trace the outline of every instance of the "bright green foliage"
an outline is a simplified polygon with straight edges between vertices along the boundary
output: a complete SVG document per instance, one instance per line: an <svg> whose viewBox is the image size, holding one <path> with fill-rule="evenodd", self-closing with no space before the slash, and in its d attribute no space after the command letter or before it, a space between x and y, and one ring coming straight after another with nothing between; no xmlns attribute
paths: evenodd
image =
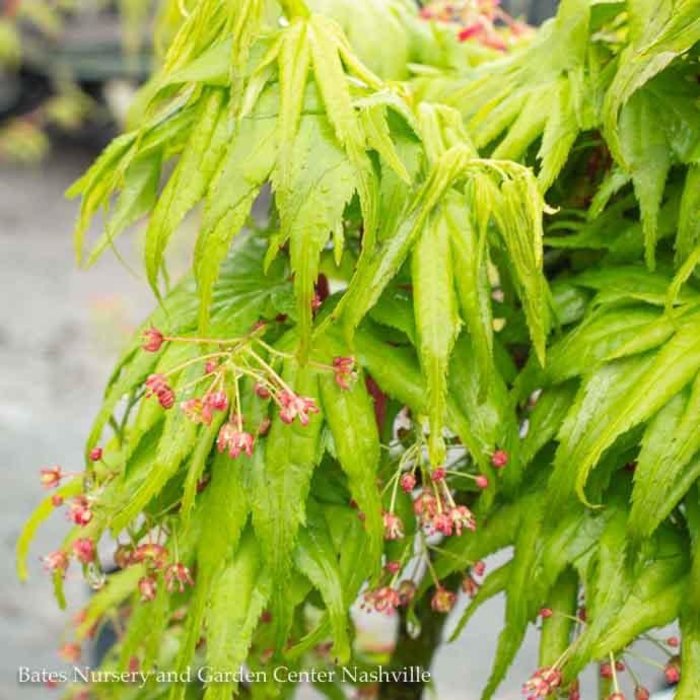
<svg viewBox="0 0 700 700"><path fill-rule="evenodd" d="M104 232L87 259L90 263L145 214L145 270L160 302L149 322L167 338L149 353L136 338L117 365L87 445L104 447L103 459L88 466L92 521L72 533L64 547L109 530L136 551L157 530L160 544L194 575L181 592L151 560L135 562L158 580L158 594L146 603L125 585L144 571L128 565L94 597L92 619L106 620L106 610L132 605L127 632L104 664L123 668L134 655L147 667L266 668L271 658L301 668L370 661L355 647L349 610L361 592L368 608L397 607L400 579L416 576L417 597L460 576L474 598L452 633L456 637L484 601L505 594L505 618L484 698L493 697L542 606L554 610L541 627L540 664L555 666L565 691L589 663L609 660L654 628L680 620L683 700L698 696L699 610L697 603L700 453L700 325L698 197L700 24L696 0L563 1L557 16L528 38L512 23L505 53L474 41L457 42L455 26L421 18L409 0L288 0L284 2L191 0L180 15L170 1L162 13L163 63L134 106L131 131L115 140L70 192L83 197L75 235L81 255L92 216L107 209ZM171 286L167 273L168 247L186 216L197 217L192 272ZM211 375L232 412L202 421L197 389ZM161 373L183 406L162 411L163 394L144 398L144 382ZM32 533L51 509L48 499L29 523L18 547L21 574ZM510 547L513 556L481 580L481 559ZM250 434L250 447L229 451L227 431ZM229 698L236 685L210 683L204 698ZM169 696L182 699L194 689L175 685ZM441 533L437 549L427 543L424 530ZM97 689L105 697L126 697L118 691ZM328 658L314 652L328 641Z"/></svg>

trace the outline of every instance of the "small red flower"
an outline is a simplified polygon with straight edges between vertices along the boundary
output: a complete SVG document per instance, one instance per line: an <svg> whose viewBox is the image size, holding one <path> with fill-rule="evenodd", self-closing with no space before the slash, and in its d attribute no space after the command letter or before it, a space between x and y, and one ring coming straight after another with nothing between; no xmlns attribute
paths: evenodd
<svg viewBox="0 0 700 700"><path fill-rule="evenodd" d="M217 369L218 365L217 360L211 359L205 363L204 372L206 375L211 374Z"/></svg>
<svg viewBox="0 0 700 700"><path fill-rule="evenodd" d="M434 530L446 536L451 536L453 533L453 522L448 512L443 512L434 516L432 520L432 526Z"/></svg>
<svg viewBox="0 0 700 700"><path fill-rule="evenodd" d="M141 600L145 602L154 600L157 593L157 583L154 577L146 576L140 579L138 583L138 588L141 595Z"/></svg>
<svg viewBox="0 0 700 700"><path fill-rule="evenodd" d="M443 481L446 476L446 470L442 467L436 467L431 473L431 480L435 482Z"/></svg>
<svg viewBox="0 0 700 700"><path fill-rule="evenodd" d="M454 525L455 531L457 535L461 535L463 529L465 528L472 531L476 530L476 521L472 512L464 505L459 505L449 510L449 515Z"/></svg>
<svg viewBox="0 0 700 700"><path fill-rule="evenodd" d="M244 431L239 430L237 426L233 422L228 422L221 427L217 439L217 448L219 452L228 451L229 456L233 459L237 458L241 453L245 453L248 457L252 457L254 445L254 436Z"/></svg>
<svg viewBox="0 0 700 700"><path fill-rule="evenodd" d="M666 644L671 647L675 648L679 646L680 645L680 641L678 637L676 636L671 636L666 640Z"/></svg>
<svg viewBox="0 0 700 700"><path fill-rule="evenodd" d="M262 399L269 399L271 395L270 390L264 385L256 382L254 390L257 396Z"/></svg>
<svg viewBox="0 0 700 700"><path fill-rule="evenodd" d="M167 410L172 408L174 406L176 397L174 391L169 387L168 387L159 393L157 397L161 407Z"/></svg>
<svg viewBox="0 0 700 700"><path fill-rule="evenodd" d="M504 468L508 464L509 458L508 453L504 450L499 449L494 452L491 456L491 463L493 467L499 469Z"/></svg>
<svg viewBox="0 0 700 700"><path fill-rule="evenodd" d="M166 410L172 408L175 402L175 393L169 385L164 375L160 374L152 374L147 379L145 383L146 389L146 398L156 396L162 407Z"/></svg>
<svg viewBox="0 0 700 700"><path fill-rule="evenodd" d="M267 435L271 426L271 422L270 418L266 416L262 420L259 425L256 432L259 437L263 437Z"/></svg>
<svg viewBox="0 0 700 700"><path fill-rule="evenodd" d="M363 606L372 610L389 615L393 614L395 610L401 603L398 591L388 586L368 591L364 595L364 601Z"/></svg>
<svg viewBox="0 0 700 700"><path fill-rule="evenodd" d="M198 398L193 398L180 402L180 409L188 419L195 423L203 422L202 415L203 406L202 401Z"/></svg>
<svg viewBox="0 0 700 700"><path fill-rule="evenodd" d="M204 404L212 410L222 412L227 410L229 405L229 400L225 391L217 391L206 394L204 398Z"/></svg>
<svg viewBox="0 0 700 700"><path fill-rule="evenodd" d="M357 380L357 373L355 370L355 361L353 357L334 357L332 364L336 382L341 389L345 390L349 390L354 382Z"/></svg>
<svg viewBox="0 0 700 700"><path fill-rule="evenodd" d="M431 607L435 612L444 613L449 613L452 609L456 601L456 594L442 587L438 587L431 600Z"/></svg>
<svg viewBox="0 0 700 700"><path fill-rule="evenodd" d="M81 648L79 644L75 643L65 643L60 647L58 652L60 657L65 661L69 663L76 663L80 660L81 654Z"/></svg>
<svg viewBox="0 0 700 700"><path fill-rule="evenodd" d="M406 606L410 604L416 595L417 589L415 582L409 579L405 579L399 583L398 592L401 606Z"/></svg>
<svg viewBox="0 0 700 700"><path fill-rule="evenodd" d="M614 692L609 696L609 700L625 700L625 695L621 692Z"/></svg>
<svg viewBox="0 0 700 700"><path fill-rule="evenodd" d="M315 402L312 398L300 396L288 391L284 390L277 396L281 406L280 411L280 418L284 423L291 424L297 416L301 424L305 426L310 422L310 418L309 414L319 413L319 409Z"/></svg>
<svg viewBox="0 0 700 700"><path fill-rule="evenodd" d="M613 675L612 667L611 664L606 662L600 665L599 673L602 678L607 679L611 679Z"/></svg>
<svg viewBox="0 0 700 700"><path fill-rule="evenodd" d="M562 679L562 675L560 671L552 667L544 667L537 670L529 680L523 685L523 692L531 694L530 698L546 698L561 686Z"/></svg>
<svg viewBox="0 0 700 700"><path fill-rule="evenodd" d="M400 483L401 487L404 492L409 493L415 488L416 482L416 476L412 473L407 473L402 475L400 479Z"/></svg>
<svg viewBox="0 0 700 700"><path fill-rule="evenodd" d="M488 478L484 474L480 474L475 477L475 482L478 488L483 489L481 490L488 488L489 484Z"/></svg>
<svg viewBox="0 0 700 700"><path fill-rule="evenodd" d="M95 560L96 549L94 541L90 538L79 538L73 542L72 548L75 556L82 564L88 564Z"/></svg>
<svg viewBox="0 0 700 700"><path fill-rule="evenodd" d="M51 573L60 573L61 575L65 574L69 564L69 559L67 554L61 550L56 550L43 557L42 561L45 569Z"/></svg>
<svg viewBox="0 0 700 700"><path fill-rule="evenodd" d="M121 543L116 549L114 555L114 562L119 569L124 569L132 563L134 553L130 547Z"/></svg>
<svg viewBox="0 0 700 700"><path fill-rule="evenodd" d="M152 543L145 543L137 547L129 556L129 564L146 562L157 569L163 568L166 564L169 557L168 550L160 544Z"/></svg>
<svg viewBox="0 0 700 700"><path fill-rule="evenodd" d="M438 508L437 500L433 494L423 491L414 501L413 506L414 512L421 520L424 524L428 522L437 514Z"/></svg>
<svg viewBox="0 0 700 700"><path fill-rule="evenodd" d="M101 447L97 446L90 451L89 456L90 460L94 462L100 461L103 455L103 451Z"/></svg>
<svg viewBox="0 0 700 700"><path fill-rule="evenodd" d="M400 517L393 513L388 512L384 512L383 516L384 532L384 536L386 540L396 540L404 538L404 529L402 521Z"/></svg>
<svg viewBox="0 0 700 700"><path fill-rule="evenodd" d="M155 327L152 326L143 332L143 342L142 347L145 351L152 352L158 352L165 341L163 334Z"/></svg>
<svg viewBox="0 0 700 700"><path fill-rule="evenodd" d="M398 561L389 561L385 566L386 571L390 574L395 574L399 572L401 568L401 563Z"/></svg>
<svg viewBox="0 0 700 700"><path fill-rule="evenodd" d="M664 671L664 675L667 683L672 684L677 684L680 680L681 673L679 668L677 664L672 661L665 667Z"/></svg>
<svg viewBox="0 0 700 700"><path fill-rule="evenodd" d="M189 569L183 563L174 563L167 568L164 575L167 589L170 593L176 588L182 593L185 589L185 585L193 586L194 582Z"/></svg>
<svg viewBox="0 0 700 700"><path fill-rule="evenodd" d="M480 586L469 574L463 578L461 585L462 590L470 597L474 597L478 591Z"/></svg>
<svg viewBox="0 0 700 700"><path fill-rule="evenodd" d="M64 501L64 499L61 495L57 494L54 494L51 498L52 505L55 507L59 507L63 505Z"/></svg>
<svg viewBox="0 0 700 700"><path fill-rule="evenodd" d="M485 562L481 561L476 561L472 567L473 572L477 576L483 576L485 572L486 568Z"/></svg>
<svg viewBox="0 0 700 700"><path fill-rule="evenodd" d="M553 613L552 609L545 607L544 607L540 609L539 614L542 619L546 619L550 618L553 614Z"/></svg>
<svg viewBox="0 0 700 700"><path fill-rule="evenodd" d="M58 486L63 478L65 478L65 474L60 466L56 465L48 468L41 469L40 476L41 482L43 487L48 489L53 488Z"/></svg>
<svg viewBox="0 0 700 700"><path fill-rule="evenodd" d="M634 692L634 700L650 700L650 692L646 687L642 686L636 686Z"/></svg>
<svg viewBox="0 0 700 700"><path fill-rule="evenodd" d="M68 516L71 521L77 525L85 526L91 522L93 516L88 499L84 496L78 496L74 498L69 507Z"/></svg>

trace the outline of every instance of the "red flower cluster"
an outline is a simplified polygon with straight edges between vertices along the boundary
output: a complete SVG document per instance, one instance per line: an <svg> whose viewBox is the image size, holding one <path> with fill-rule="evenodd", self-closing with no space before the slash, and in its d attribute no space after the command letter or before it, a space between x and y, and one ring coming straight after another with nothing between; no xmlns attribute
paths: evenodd
<svg viewBox="0 0 700 700"><path fill-rule="evenodd" d="M414 512L418 517L420 524L431 533L440 533L446 536L461 535L464 529L474 531L476 527L476 521L472 512L464 505L457 505L424 490L414 501Z"/></svg>
<svg viewBox="0 0 700 700"><path fill-rule="evenodd" d="M368 610L390 615L401 605L401 598L399 591L389 586L382 586L382 587L368 591L364 594L362 608Z"/></svg>
<svg viewBox="0 0 700 700"><path fill-rule="evenodd" d="M216 412L225 412L229 406L229 400L227 395L224 391L220 391L209 392L201 399L197 397L181 402L180 407L187 417L194 422L206 425L210 425Z"/></svg>
<svg viewBox="0 0 700 700"><path fill-rule="evenodd" d="M546 698L562 685L562 675L560 671L553 667L544 667L537 670L529 680L523 685L523 692L527 694L527 700L536 700L539 698Z"/></svg>

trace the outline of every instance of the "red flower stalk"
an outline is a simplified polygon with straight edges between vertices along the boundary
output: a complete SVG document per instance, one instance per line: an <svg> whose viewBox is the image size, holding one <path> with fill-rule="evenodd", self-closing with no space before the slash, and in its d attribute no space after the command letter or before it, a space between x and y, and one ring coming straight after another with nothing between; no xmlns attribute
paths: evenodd
<svg viewBox="0 0 700 700"><path fill-rule="evenodd" d="M56 487L60 484L61 480L66 476L61 467L57 465L47 468L41 469L40 474L40 479L43 487L48 489Z"/></svg>
<svg viewBox="0 0 700 700"><path fill-rule="evenodd" d="M94 561L96 553L95 542L90 538L80 538L75 540L72 546L73 552L77 559L83 564L88 564Z"/></svg>
<svg viewBox="0 0 700 700"><path fill-rule="evenodd" d="M153 352L158 352L165 341L163 334L155 327L151 326L150 328L145 330L142 335L143 341L142 347L144 351Z"/></svg>
<svg viewBox="0 0 700 700"><path fill-rule="evenodd" d="M188 568L183 563L174 563L167 568L164 575L167 589L170 593L176 588L182 593L185 589L185 585L194 586L194 581Z"/></svg>
<svg viewBox="0 0 700 700"><path fill-rule="evenodd" d="M77 525L85 526L91 522L93 516L88 499L84 496L77 496L71 503L69 507L68 516L71 521Z"/></svg>

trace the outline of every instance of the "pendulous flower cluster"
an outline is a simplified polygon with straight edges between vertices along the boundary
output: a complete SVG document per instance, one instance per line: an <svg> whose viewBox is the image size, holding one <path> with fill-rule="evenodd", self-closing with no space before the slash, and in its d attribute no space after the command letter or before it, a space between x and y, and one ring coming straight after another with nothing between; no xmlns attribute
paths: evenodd
<svg viewBox="0 0 700 700"><path fill-rule="evenodd" d="M261 400L271 400L276 406L280 420L288 425L297 421L303 426L308 425L312 415L319 413L319 408L314 399L297 393L284 380L275 368L275 362L291 359L292 355L277 350L261 339L265 324L257 324L247 336L230 340L167 336L153 326L144 331L142 349L148 352L159 352L166 343L186 343L204 346L217 346L217 350L189 360L164 373L150 374L145 383L145 398L155 397L164 409L168 410L176 405L176 393L170 382L170 377L197 363L203 364L203 374L178 391L184 395L180 403L180 410L193 422L210 426L218 413L227 417L219 430L216 442L217 449L235 459L242 455L252 457L257 436L264 434L269 426L269 420L265 420L253 430L246 429L241 396L244 380L252 382L254 394ZM333 373L336 383L344 390L350 390L357 377L354 358L345 356L334 357L330 365L314 362L309 363L315 368ZM195 393L202 383L206 385L202 392Z"/></svg>

